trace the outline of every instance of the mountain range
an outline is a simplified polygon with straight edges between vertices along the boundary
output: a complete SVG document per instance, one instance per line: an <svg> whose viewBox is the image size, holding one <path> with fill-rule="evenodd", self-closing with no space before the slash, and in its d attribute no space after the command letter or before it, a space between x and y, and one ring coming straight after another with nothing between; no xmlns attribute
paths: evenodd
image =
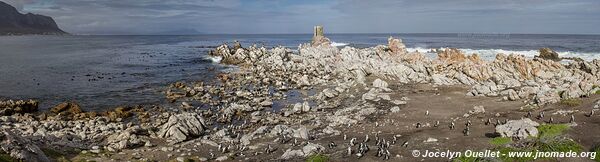
<svg viewBox="0 0 600 162"><path fill-rule="evenodd" d="M59 28L54 19L48 16L41 15L29 13L25 14L20 13L16 8L4 2L0 2L0 35L27 35L31 34L42 35L60 35L69 34Z"/></svg>

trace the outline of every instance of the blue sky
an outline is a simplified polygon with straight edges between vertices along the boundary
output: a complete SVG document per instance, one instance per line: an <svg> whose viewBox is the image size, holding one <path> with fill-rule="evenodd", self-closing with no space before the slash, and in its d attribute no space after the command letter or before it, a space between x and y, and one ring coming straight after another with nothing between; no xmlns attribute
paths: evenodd
<svg viewBox="0 0 600 162"><path fill-rule="evenodd" d="M327 33L539 33L562 34L600 34L600 0L371 0L235 0L1 0L13 5L23 12L30 12L53 16L63 30L77 34L169 34L210 33L310 33L314 25L319 24L324 25Z"/></svg>

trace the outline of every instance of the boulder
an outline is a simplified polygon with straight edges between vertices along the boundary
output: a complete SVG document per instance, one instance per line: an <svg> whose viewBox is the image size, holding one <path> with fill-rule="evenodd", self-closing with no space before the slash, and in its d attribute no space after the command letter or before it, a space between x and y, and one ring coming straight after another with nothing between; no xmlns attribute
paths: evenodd
<svg viewBox="0 0 600 162"><path fill-rule="evenodd" d="M39 147L30 142L30 140L26 139L7 130L0 129L0 147L1 151L7 153L13 158L19 160L25 161L46 162L50 162L50 160Z"/></svg>
<svg viewBox="0 0 600 162"><path fill-rule="evenodd" d="M159 133L159 137L164 138L173 143L177 143L181 142L203 135L206 128L207 128L204 120L199 114L191 113L183 113L181 114L175 114L171 115L166 123L161 126Z"/></svg>
<svg viewBox="0 0 600 162"><path fill-rule="evenodd" d="M533 137L537 137L538 133L538 131L536 127L540 125L536 122L528 118L523 118L525 119L515 120L510 120L505 124L496 126L496 133L500 134L503 137L509 137L513 138L524 139L531 136Z"/></svg>
<svg viewBox="0 0 600 162"><path fill-rule="evenodd" d="M318 144L310 143L309 143L306 145L301 149L296 150L288 149L281 157L281 159L287 160L300 157L301 158L306 157L319 152L319 151L324 150L324 147Z"/></svg>
<svg viewBox="0 0 600 162"><path fill-rule="evenodd" d="M406 52L407 54L406 47L403 43L401 39L397 39L390 36L388 39L388 46L390 50L393 54L401 54L399 55L406 54Z"/></svg>
<svg viewBox="0 0 600 162"><path fill-rule="evenodd" d="M561 59L558 54L558 53L549 48L543 48L539 49L539 51L540 54L535 58L540 58L550 60L556 61L560 61Z"/></svg>
<svg viewBox="0 0 600 162"><path fill-rule="evenodd" d="M373 87L380 88L380 89L389 90L388 85L388 83L380 79L376 79L373 83Z"/></svg>

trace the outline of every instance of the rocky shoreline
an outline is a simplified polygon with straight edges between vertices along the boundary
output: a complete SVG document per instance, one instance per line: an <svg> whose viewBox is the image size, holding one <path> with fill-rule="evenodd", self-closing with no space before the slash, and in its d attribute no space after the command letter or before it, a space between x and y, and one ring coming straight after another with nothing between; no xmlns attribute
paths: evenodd
<svg viewBox="0 0 600 162"><path fill-rule="evenodd" d="M336 161L411 160L409 150L430 147L429 143L438 143L435 148L448 149L455 146L445 144L477 137L484 141L488 133L513 138L537 136L536 122L546 122L548 117L525 121L518 120L526 113L555 112L564 108L550 109L564 102L584 98L593 99L600 88L600 60L586 61L580 60L564 63L550 50L543 49L540 56L532 59L514 54L498 54L493 61L481 60L477 54L466 55L455 49L438 50L438 58L432 59L419 52L408 52L401 39L389 38L388 44L362 49L351 47L336 48L330 45L329 39L317 34L312 42L300 45L297 51L283 47L267 48L255 46L243 47L238 43L218 46L210 55L223 58L221 63L239 66L239 71L219 74L216 83L175 83L165 91L166 98L177 106L167 107L121 107L105 112L83 112L76 103L70 102L57 105L48 112L37 112L37 101L0 101L0 133L1 152L13 158L28 161L75 161L82 160L105 161L127 161L131 160L152 161L186 160L205 161L209 160L226 161L302 161L310 156L319 155L327 156ZM580 107L565 114L573 116L593 115L595 108ZM443 139L430 137L442 129L446 131L456 131L459 135ZM483 103L506 104L516 108L507 110L478 106ZM427 102L426 97L439 99L450 98L465 98L452 101ZM445 103L464 104L459 107L434 106ZM494 117L495 127L484 126ZM424 131L432 131L426 135L418 135ZM470 126L472 122L483 126ZM529 134L522 135L525 128ZM466 145L457 148L470 148Z"/></svg>

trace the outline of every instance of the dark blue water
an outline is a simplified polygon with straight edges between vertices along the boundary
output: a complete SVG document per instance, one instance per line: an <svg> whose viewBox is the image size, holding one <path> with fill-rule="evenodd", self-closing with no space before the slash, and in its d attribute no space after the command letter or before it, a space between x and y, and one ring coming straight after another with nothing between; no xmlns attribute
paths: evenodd
<svg viewBox="0 0 600 162"><path fill-rule="evenodd" d="M207 51L224 42L239 41L244 45L257 44L271 47L280 45L295 48L300 44L310 41L311 34L292 34L288 35L209 35L187 36L18 36L0 37L0 98L21 99L39 99L43 109L63 101L73 100L78 102L87 110L102 110L120 105L164 103L163 87L177 81L211 80L218 71L229 69L213 63L206 55ZM468 53L479 53L485 58L492 58L497 53L518 53L531 57L537 53L538 48L549 47L559 51L561 55L582 57L588 60L600 57L600 35L517 35L495 34L332 34L327 36L338 45L346 45L358 47L367 47L386 43L389 36L400 37L411 51L419 51L424 52L432 48L454 47L459 48Z"/></svg>

